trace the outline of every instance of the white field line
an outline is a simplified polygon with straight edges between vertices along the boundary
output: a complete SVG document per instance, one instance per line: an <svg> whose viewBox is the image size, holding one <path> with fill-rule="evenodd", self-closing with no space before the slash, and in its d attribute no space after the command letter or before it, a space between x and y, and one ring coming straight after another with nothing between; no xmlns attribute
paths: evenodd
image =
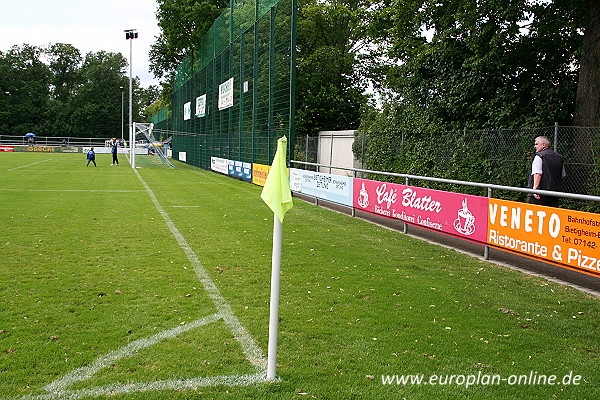
<svg viewBox="0 0 600 400"><path fill-rule="evenodd" d="M110 352L99 358L91 364L75 370L47 385L43 388L49 392L58 392L62 391L69 386L77 382L89 379L99 371L115 363L120 359L133 356L142 350L157 344L164 340L172 338L198 327L203 326L221 319L221 314L214 314L183 325L181 325L149 337L136 340L126 345L115 351Z"/></svg>
<svg viewBox="0 0 600 400"><path fill-rule="evenodd" d="M201 387L218 386L247 386L264 382L266 381L266 373L261 373L241 375L226 375L210 377L200 377L180 380L174 379L149 382L121 384L114 384L95 388L75 390L60 391L39 395L27 395L19 398L19 400L75 400L89 397L110 396L128 394L136 392L144 392L164 390L193 390Z"/></svg>
<svg viewBox="0 0 600 400"><path fill-rule="evenodd" d="M143 179L137 170L134 171L143 185L146 189L156 208L164 219L171 232L188 258L209 297L212 301L225 322L230 328L234 336L240 344L244 353L249 361L257 367L265 370L267 366L267 361L262 351L258 346L248 331L242 325L233 312L229 304L221 294L218 288L210 278L205 269L200 262L197 256L158 201L152 190Z"/></svg>
<svg viewBox="0 0 600 400"><path fill-rule="evenodd" d="M57 190L49 189L30 189L4 188L0 188L0 191L13 191L36 192L97 192L120 193L126 193L139 192L142 190L134 190L102 189L103 190L97 189L55 189Z"/></svg>
<svg viewBox="0 0 600 400"><path fill-rule="evenodd" d="M22 166L9 169L6 171L13 171L17 169L25 168L33 165L45 162L52 160L53 159L47 159L45 160L39 161L37 162Z"/></svg>
<svg viewBox="0 0 600 400"><path fill-rule="evenodd" d="M234 314L230 306L211 279L188 243L176 227L171 219L160 204L153 192L138 172L134 171L147 191L155 206L165 221L175 238L186 254L205 290L217 309L217 313L201 318L188 324L175 327L146 338L139 339L128 344L115 351L109 352L88 365L77 369L43 387L49 393L38 395L27 395L15 398L19 400L74 400L89 397L107 396L163 390L193 390L200 387L217 386L246 386L269 381L266 373L267 361L261 349L257 346L249 332L245 329ZM89 379L99 371L110 366L120 359L133 356L142 350L196 328L219 321L223 320L229 327L232 333L241 346L246 357L256 368L258 372L254 374L232 375L226 375L207 377L199 377L188 379L174 379L122 384L113 384L104 386L74 390L67 389L73 384Z"/></svg>

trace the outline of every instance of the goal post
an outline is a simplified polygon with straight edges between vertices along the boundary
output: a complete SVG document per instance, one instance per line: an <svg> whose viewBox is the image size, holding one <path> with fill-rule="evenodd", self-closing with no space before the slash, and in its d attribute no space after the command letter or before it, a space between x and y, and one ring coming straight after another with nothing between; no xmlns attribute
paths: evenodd
<svg viewBox="0 0 600 400"><path fill-rule="evenodd" d="M153 123L133 123L133 138L130 144L130 156L129 158L132 168L148 167L163 168L175 168L166 156L164 152L164 146L162 142L157 141L153 134Z"/></svg>

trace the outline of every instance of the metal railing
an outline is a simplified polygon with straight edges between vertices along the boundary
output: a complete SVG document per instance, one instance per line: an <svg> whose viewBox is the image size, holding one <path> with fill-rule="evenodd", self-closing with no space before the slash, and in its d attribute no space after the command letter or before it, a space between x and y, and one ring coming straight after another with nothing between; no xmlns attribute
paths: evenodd
<svg viewBox="0 0 600 400"><path fill-rule="evenodd" d="M585 195L573 193L557 192L552 191L538 190L508 186L475 182L429 177L416 175L378 171L339 166L335 166L324 164L320 164L295 160L289 162L295 164L319 167L352 171L355 178L357 172L368 174L383 175L402 178L406 180L407 186L410 179L422 180L427 181L450 184L484 188L488 190L488 197L493 197L493 190L503 190L516 192L527 193L558 197L567 198L578 200L600 202L600 196Z"/></svg>
<svg viewBox="0 0 600 400"><path fill-rule="evenodd" d="M410 180L418 180L474 187L483 188L487 189L487 197L493 198L494 190L499 190L558 197L585 201L600 202L600 196L585 195L581 194L539 190L500 185L439 178L415 175L362 169L306 162L291 159L290 164L329 168L341 170L352 171L354 178L359 173L370 175L382 175L405 179L405 185L409 185ZM489 259L489 246L484 245L484 250L483 259ZM404 222L403 229L403 233L408 233L408 226ZM355 217L355 210L352 206L352 216Z"/></svg>
<svg viewBox="0 0 600 400"><path fill-rule="evenodd" d="M110 138L91 138L69 137L59 137L55 136L51 137L43 136L36 136L33 143L29 142L28 138L22 136L4 135L0 135L0 145L8 145L27 146L31 145L40 146L52 146L59 147L63 145L79 147L104 146L105 141ZM63 143L64 140L67 143Z"/></svg>

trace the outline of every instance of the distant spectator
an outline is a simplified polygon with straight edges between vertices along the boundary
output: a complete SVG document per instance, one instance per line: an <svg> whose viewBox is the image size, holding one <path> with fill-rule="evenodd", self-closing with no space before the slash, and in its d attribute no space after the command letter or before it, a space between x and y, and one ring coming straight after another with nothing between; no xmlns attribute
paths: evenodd
<svg viewBox="0 0 600 400"><path fill-rule="evenodd" d="M562 191L562 180L566 175L563 156L550 148L551 141L546 136L540 136L535 139L534 146L536 150L536 154L533 160L531 172L529 179L528 188L535 189L553 191ZM553 196L541 196L538 194L528 194L528 203L556 207L558 207L560 198Z"/></svg>
<svg viewBox="0 0 600 400"><path fill-rule="evenodd" d="M112 158L112 164L110 165L119 165L118 158L117 153L118 155L118 146L116 138L113 137L110 142Z"/></svg>
<svg viewBox="0 0 600 400"><path fill-rule="evenodd" d="M63 139L61 143L61 147L66 147L67 145L67 140L65 139Z"/></svg>

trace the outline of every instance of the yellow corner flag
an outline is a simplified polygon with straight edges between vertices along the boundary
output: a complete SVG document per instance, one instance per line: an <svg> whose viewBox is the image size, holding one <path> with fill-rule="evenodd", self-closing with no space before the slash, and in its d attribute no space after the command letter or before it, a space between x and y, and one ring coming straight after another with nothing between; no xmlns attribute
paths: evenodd
<svg viewBox="0 0 600 400"><path fill-rule="evenodd" d="M271 167L261 194L261 198L278 217L281 222L283 222L285 213L293 207L293 204L286 164L287 138L284 136L277 141L277 149Z"/></svg>

